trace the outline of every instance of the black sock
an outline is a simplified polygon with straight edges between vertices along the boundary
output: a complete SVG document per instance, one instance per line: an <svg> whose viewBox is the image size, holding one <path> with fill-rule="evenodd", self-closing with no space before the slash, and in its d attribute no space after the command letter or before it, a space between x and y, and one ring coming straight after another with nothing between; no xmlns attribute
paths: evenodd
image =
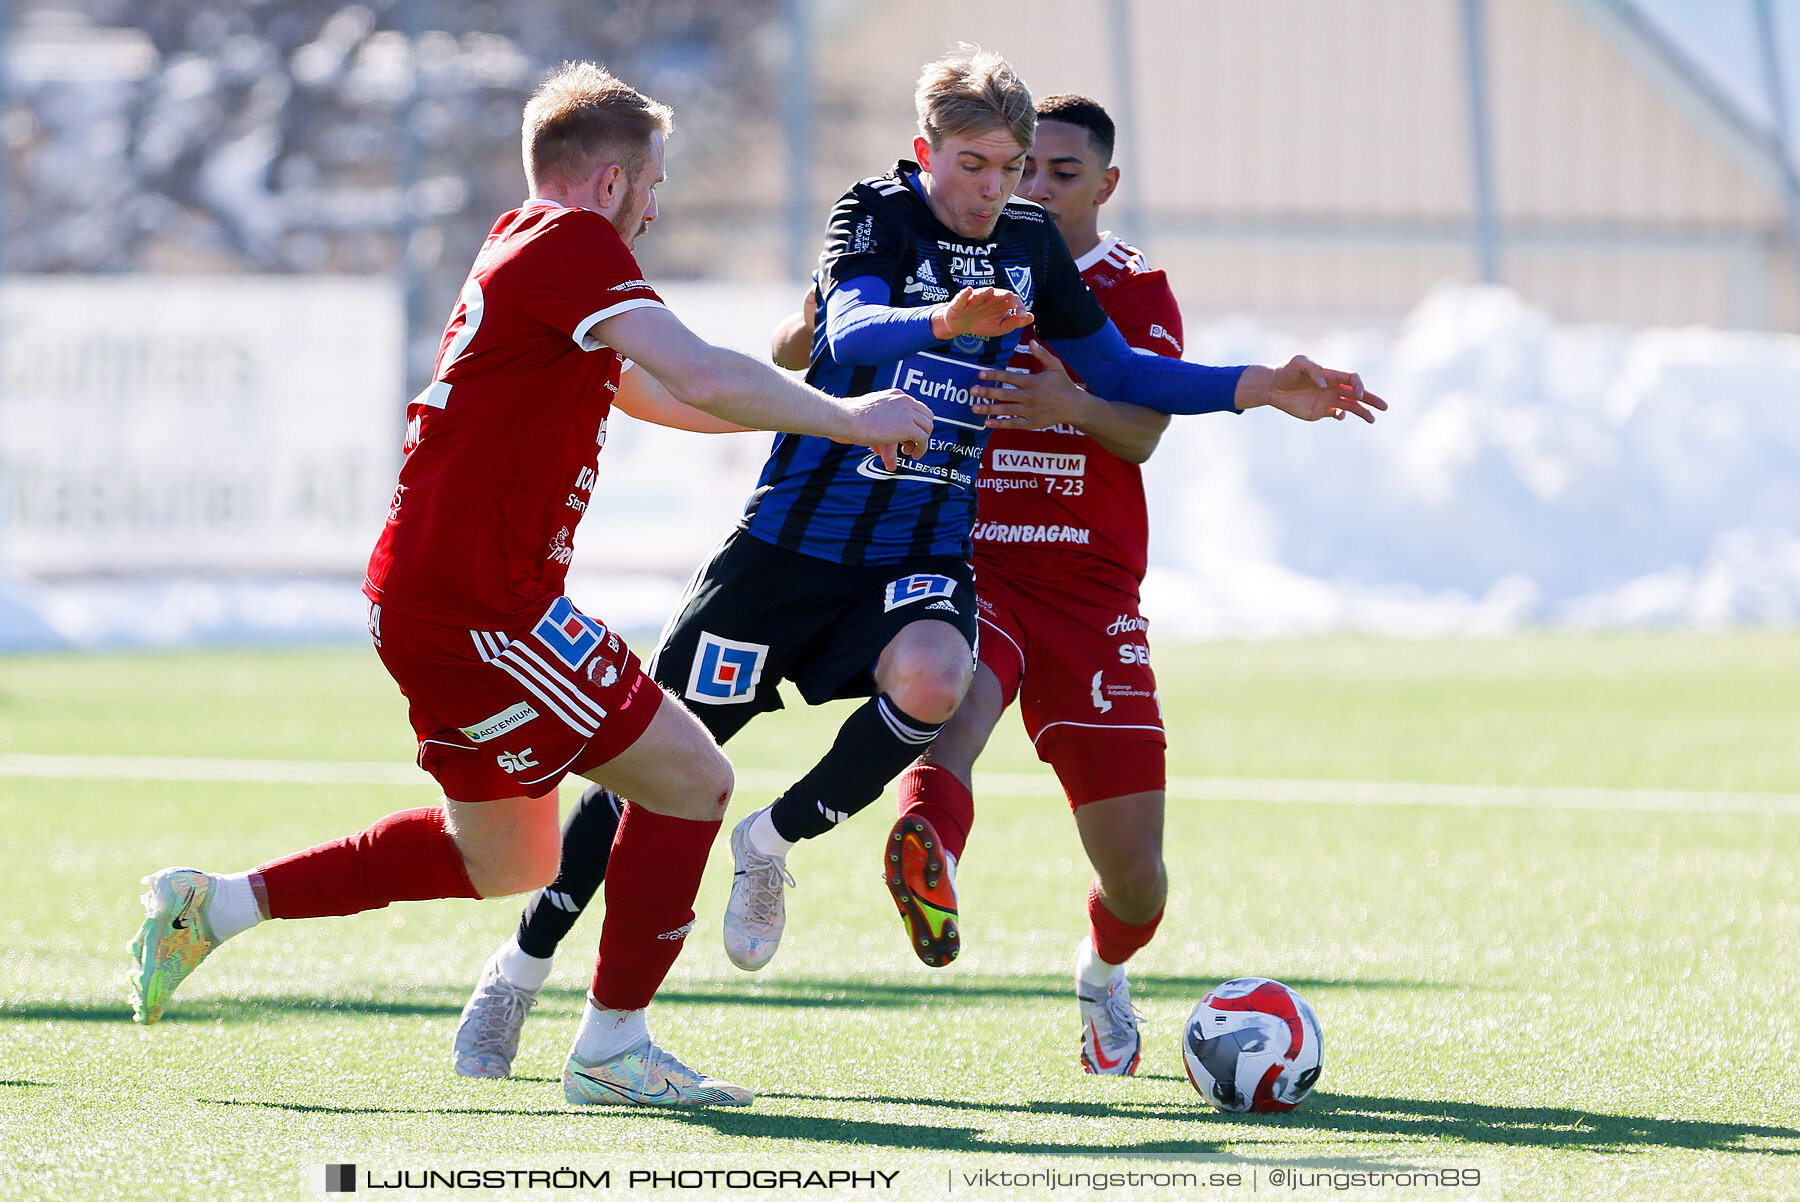
<svg viewBox="0 0 1800 1202"><path fill-rule="evenodd" d="M884 693L868 701L844 723L832 747L816 766L772 804L771 819L778 834L792 842L820 835L876 800L890 783L933 741L943 724L926 724L902 712Z"/></svg>
<svg viewBox="0 0 1800 1202"><path fill-rule="evenodd" d="M586 789L567 818L562 833L559 875L550 885L532 895L521 916L517 938L521 950L534 957L549 959L592 899L604 878L614 836L620 821L622 804L615 794L595 783Z"/></svg>

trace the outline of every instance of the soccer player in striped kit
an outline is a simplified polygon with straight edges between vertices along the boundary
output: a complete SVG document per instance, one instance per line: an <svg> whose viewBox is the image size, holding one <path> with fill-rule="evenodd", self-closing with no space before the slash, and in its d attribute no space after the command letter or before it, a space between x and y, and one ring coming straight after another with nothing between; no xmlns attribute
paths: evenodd
<svg viewBox="0 0 1800 1202"><path fill-rule="evenodd" d="M780 707L774 684L791 679L809 704L846 696L871 697L845 724L823 759L770 806L743 819L733 831L734 884L723 927L727 954L752 971L773 957L783 933L787 854L798 842L827 832L869 804L937 735L973 679L976 614L969 541L988 420L978 409L982 373L1007 365L1027 322L1100 391L1164 413L1238 411L1269 404L1305 420L1386 407L1353 377L1298 358L1281 368L1201 367L1130 346L1106 316L1041 204L1011 197L1032 145L1037 118L1027 89L999 56L966 48L925 67L915 99L921 128L912 160L854 186L837 204L821 261L808 382L845 396L891 382L931 404L937 426L928 453L885 470L865 453L815 438L778 438L742 521L692 581L650 668L723 742L758 713ZM604 873L610 802L590 789L565 828L564 876L529 904L518 933L489 960L456 1036L458 1071L496 1075L508 1070L523 1010L549 972L549 957ZM923 853L926 838L914 832L899 901L948 899L949 862ZM955 946L928 941L920 956L946 961ZM504 1050L505 1056L465 1055L473 1048Z"/></svg>

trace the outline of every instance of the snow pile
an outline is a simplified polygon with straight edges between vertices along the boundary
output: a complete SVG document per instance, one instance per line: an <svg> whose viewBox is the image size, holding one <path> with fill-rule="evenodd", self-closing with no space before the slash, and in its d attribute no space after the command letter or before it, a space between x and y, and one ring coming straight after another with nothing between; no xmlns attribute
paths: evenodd
<svg viewBox="0 0 1800 1202"><path fill-rule="evenodd" d="M1177 420L1146 470L1152 498L1153 566L1145 597L1163 632L1205 637L1350 630L1392 633L1496 633L1530 623L1586 628L1650 624L1701 627L1796 620L1800 606L1800 338L1700 329L1630 331L1599 327L1559 327L1507 289L1445 287L1422 301L1395 340L1351 332L1328 336L1303 349L1319 361L1356 368L1393 406L1372 428L1355 421L1301 426L1270 413ZM1302 349L1294 340L1246 322L1232 322L1194 330L1187 356L1208 362L1279 362Z"/></svg>

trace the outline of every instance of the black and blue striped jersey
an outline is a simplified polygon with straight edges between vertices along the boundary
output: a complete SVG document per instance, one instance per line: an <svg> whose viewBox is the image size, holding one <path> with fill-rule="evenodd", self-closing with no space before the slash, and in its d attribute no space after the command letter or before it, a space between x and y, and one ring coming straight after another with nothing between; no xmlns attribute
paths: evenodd
<svg viewBox="0 0 1800 1202"><path fill-rule="evenodd" d="M892 473L869 448L844 445L819 436L780 434L739 524L757 538L794 551L854 566L936 555L967 558L976 505L975 483L988 435L981 417L968 411L980 370L1005 366L1019 334L987 339L965 334L890 363L871 365L838 364L824 335L835 288L849 280L872 276L889 282L891 306L936 306L966 287L1001 286L1019 295L1033 314L1039 339L1082 339L1099 331L1108 319L1084 283L1059 232L1039 205L1016 197L1008 203L989 237L966 239L939 223L914 183L918 165L902 160L891 173L859 182L842 197L832 214L817 280L820 299L808 383L843 398L895 386L923 400L935 414L929 451L917 460L903 457Z"/></svg>

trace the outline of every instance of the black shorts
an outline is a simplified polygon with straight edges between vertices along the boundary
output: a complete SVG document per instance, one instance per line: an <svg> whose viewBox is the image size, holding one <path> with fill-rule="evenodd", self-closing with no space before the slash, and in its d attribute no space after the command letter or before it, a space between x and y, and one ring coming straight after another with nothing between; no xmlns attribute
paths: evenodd
<svg viewBox="0 0 1800 1202"><path fill-rule="evenodd" d="M873 669L879 655L900 629L918 620L944 621L958 629L974 651L978 617L973 571L966 562L948 557L917 557L894 563L852 567L777 547L738 529L696 574L661 639L648 669L656 681L682 699L721 742L740 729L751 716L783 707L775 686L782 680L792 681L809 704L874 693Z"/></svg>

